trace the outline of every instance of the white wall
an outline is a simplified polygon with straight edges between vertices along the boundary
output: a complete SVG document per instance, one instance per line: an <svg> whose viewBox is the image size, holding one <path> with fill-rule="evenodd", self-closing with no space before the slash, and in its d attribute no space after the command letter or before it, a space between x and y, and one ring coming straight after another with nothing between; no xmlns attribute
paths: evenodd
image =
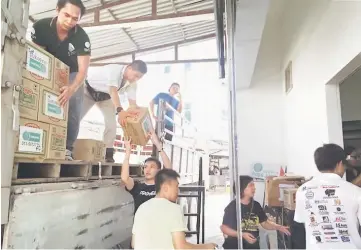
<svg viewBox="0 0 361 250"><path fill-rule="evenodd" d="M318 173L313 161L313 154L315 149L325 143L333 142L342 145L342 133L339 124L332 124L340 115L331 108L339 105L336 101L336 85L326 84L361 51L361 3L353 1L347 2L335 2L327 0L311 0L295 1L273 0L271 3L251 85L250 89L237 91L237 121L239 165L240 174L249 174L251 166L256 162L275 168L286 164L289 172L309 176ZM284 70L291 59L293 64L293 88L290 93L286 94L284 88ZM331 94L335 103L330 102ZM242 57L241 53L234 56Z"/></svg>
<svg viewBox="0 0 361 250"><path fill-rule="evenodd" d="M345 121L350 121L361 120L361 69L360 69L342 83L340 87L341 108L342 120Z"/></svg>
<svg viewBox="0 0 361 250"><path fill-rule="evenodd" d="M283 96L280 71L281 53L279 40L280 30L276 28L279 26L279 17L283 10L276 8L270 11L265 28L264 33L265 38L261 44L256 64L256 68L250 88L245 90L241 90L237 92L237 120L238 142L238 162L240 174L250 174L254 163L260 163L266 168L272 168L278 171L280 166L285 164L284 145L284 115ZM235 56L242 56L240 53Z"/></svg>
<svg viewBox="0 0 361 250"><path fill-rule="evenodd" d="M318 22L314 22L304 23L304 29L299 35L297 40L303 41L299 43L296 42L297 46L292 46L290 51L285 53L286 57L283 61L283 70L290 59L293 61L293 79L294 89L286 96L286 148L287 162L289 170L299 174L303 174L307 176L314 175L317 171L313 162L313 153L315 149L323 143L334 142L342 145L342 141L332 141L329 132L329 127L326 109L326 83L332 78L361 51L361 35L360 31L361 23L361 2L329 2L323 1L323 6L319 6L313 9L313 16L319 18ZM300 11L300 8L294 8L295 12Z"/></svg>

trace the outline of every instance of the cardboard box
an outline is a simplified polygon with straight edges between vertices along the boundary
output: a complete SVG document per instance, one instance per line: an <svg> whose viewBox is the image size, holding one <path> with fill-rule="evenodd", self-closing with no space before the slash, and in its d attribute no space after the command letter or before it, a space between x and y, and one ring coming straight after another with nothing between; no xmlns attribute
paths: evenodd
<svg viewBox="0 0 361 250"><path fill-rule="evenodd" d="M27 48L26 61L24 65L22 73L23 77L40 84L51 89L53 88L53 67L54 57L43 49L35 44L27 41Z"/></svg>
<svg viewBox="0 0 361 250"><path fill-rule="evenodd" d="M48 137L49 125L44 123L33 120L22 118L20 118L20 127L19 131L16 135L15 146L15 158L38 159L44 159L46 154L46 145Z"/></svg>
<svg viewBox="0 0 361 250"><path fill-rule="evenodd" d="M68 113L68 103L66 104L64 108L59 105L58 99L59 93L53 90L51 90L42 86L40 86L40 97L39 102L38 121L39 121L63 127L67 127Z"/></svg>
<svg viewBox="0 0 361 250"><path fill-rule="evenodd" d="M90 161L95 162L104 160L105 152L105 144L101 141L99 141L91 139L77 139L74 144L73 157L76 160Z"/></svg>
<svg viewBox="0 0 361 250"><path fill-rule="evenodd" d="M154 131L153 126L151 118L149 113L148 108L143 107L141 108L136 109L136 112L139 112L137 116L138 117L132 118L128 117L127 120L127 125L124 129L123 127L124 135L127 137L131 137L131 142L136 145L145 146L149 140L148 137L149 132ZM134 111L134 108L129 108L128 111Z"/></svg>
<svg viewBox="0 0 361 250"><path fill-rule="evenodd" d="M53 70L54 74L53 81L53 90L57 92L60 92L60 88L64 86L69 84L69 79L70 71L69 66L68 66L58 59L56 58L54 58L54 66Z"/></svg>
<svg viewBox="0 0 361 250"><path fill-rule="evenodd" d="M63 127L52 125L49 126L49 131L47 145L46 158L49 159L57 159L64 160L65 158L66 143L67 137L67 129Z"/></svg>
<svg viewBox="0 0 361 250"><path fill-rule="evenodd" d="M294 188L300 186L302 181L304 181L304 177L300 176L294 176L290 177L267 177L266 179L265 192L265 205L270 206L278 207L282 207L283 203L280 199L280 185L286 185L290 187L291 186Z"/></svg>
<svg viewBox="0 0 361 250"><path fill-rule="evenodd" d="M22 80L22 84L21 89L19 93L19 107L20 117L26 118L34 120L37 120L39 104L39 84L36 83L27 79L23 78Z"/></svg>
<svg viewBox="0 0 361 250"><path fill-rule="evenodd" d="M290 210L295 210L296 202L296 193L298 189L296 188L293 188L289 189L284 189L283 192L283 196L284 208L286 208Z"/></svg>

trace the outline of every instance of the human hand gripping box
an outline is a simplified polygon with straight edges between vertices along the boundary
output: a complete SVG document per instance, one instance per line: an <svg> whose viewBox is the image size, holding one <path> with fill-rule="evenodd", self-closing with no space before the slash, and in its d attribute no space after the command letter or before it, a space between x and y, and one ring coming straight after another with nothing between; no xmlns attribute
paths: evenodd
<svg viewBox="0 0 361 250"><path fill-rule="evenodd" d="M149 136L148 136L150 132L154 131L154 130L151 118L147 107L140 107L136 108L132 107L126 111L135 112L138 114L134 117L128 117L127 119L127 123L125 128L123 128L125 138L126 137L130 137L131 139L131 143L137 145L144 146L148 143L149 139Z"/></svg>
<svg viewBox="0 0 361 250"><path fill-rule="evenodd" d="M47 123L67 128L68 114L68 103L62 108L59 103L58 98L60 94L53 90L40 86L39 110L38 113L38 121Z"/></svg>

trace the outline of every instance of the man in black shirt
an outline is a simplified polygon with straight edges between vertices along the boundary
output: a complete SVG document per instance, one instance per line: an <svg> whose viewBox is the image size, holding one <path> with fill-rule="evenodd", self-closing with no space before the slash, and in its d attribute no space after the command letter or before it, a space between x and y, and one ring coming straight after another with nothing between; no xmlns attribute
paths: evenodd
<svg viewBox="0 0 361 250"><path fill-rule="evenodd" d="M346 173L346 180L351 183L352 183L357 186L361 187L361 148L355 149L357 148L352 147L348 147L344 150L347 156Z"/></svg>
<svg viewBox="0 0 361 250"><path fill-rule="evenodd" d="M143 183L135 180L129 176L129 160L131 152L131 138L125 141L126 153L123 163L121 171L121 180L125 183L125 187L128 192L133 196L134 200L134 215L137 210L139 206L148 200L155 197L156 193L155 182L155 177L159 170L161 170L161 164L159 160L152 157L148 158L145 162L144 170L145 182ZM159 154L161 157L165 168L171 169L171 163L169 158L163 150L162 144L156 134L152 132L151 136L151 140L159 152Z"/></svg>
<svg viewBox="0 0 361 250"><path fill-rule="evenodd" d="M259 203L253 199L255 194L255 185L251 176L240 176L240 184L241 216L241 221L243 244L243 249L260 249L259 240L259 225L260 225L267 230L277 230L286 234L290 234L287 228L283 226L274 223L268 219L263 209ZM238 249L237 216L236 199L233 199L225 209L221 230L226 237L223 247L226 249Z"/></svg>
<svg viewBox="0 0 361 250"><path fill-rule="evenodd" d="M85 13L85 8L81 0L58 0L56 9L58 16L53 18L44 18L34 23L31 33L31 37L33 42L40 46L70 67L69 86L64 86L60 89L61 93L59 97L59 102L63 107L69 100L69 109L66 152L66 159L72 160L72 154L73 144L77 137L79 131L80 119L84 93L83 84L86 76L90 61L91 47L89 38L85 31L77 24L80 19Z"/></svg>

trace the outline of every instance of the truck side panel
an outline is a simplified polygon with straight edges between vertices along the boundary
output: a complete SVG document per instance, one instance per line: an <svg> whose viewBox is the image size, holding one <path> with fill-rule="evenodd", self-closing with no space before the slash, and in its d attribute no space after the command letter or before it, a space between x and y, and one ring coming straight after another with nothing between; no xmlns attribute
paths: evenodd
<svg viewBox="0 0 361 250"><path fill-rule="evenodd" d="M129 248L133 218L133 198L124 188L124 186L112 185L97 187L90 187L85 185L84 189L73 189L74 185L80 185L68 183L69 188L63 189L51 190L50 186L55 184L43 184L48 186L46 191L36 192L36 189L31 186L25 187L17 187L13 191L17 193L24 192L20 194L12 194L11 209L9 213L9 220L4 237L4 248L22 249L29 248L37 249L58 248L69 249L96 248L100 249L109 248Z"/></svg>
<svg viewBox="0 0 361 250"><path fill-rule="evenodd" d="M1 35L2 44L1 59L2 74L1 79L1 120L1 156L1 201L2 205L1 216L1 224L7 223L8 219L8 210L6 208L9 203L9 197L13 164L14 135L15 135L14 127L16 127L17 115L13 116L17 109L17 105L13 103L19 93L14 90L14 85L21 85L21 74L23 65L26 55L26 50L24 45L28 20L29 1L19 0L3 0L1 3L2 12Z"/></svg>

